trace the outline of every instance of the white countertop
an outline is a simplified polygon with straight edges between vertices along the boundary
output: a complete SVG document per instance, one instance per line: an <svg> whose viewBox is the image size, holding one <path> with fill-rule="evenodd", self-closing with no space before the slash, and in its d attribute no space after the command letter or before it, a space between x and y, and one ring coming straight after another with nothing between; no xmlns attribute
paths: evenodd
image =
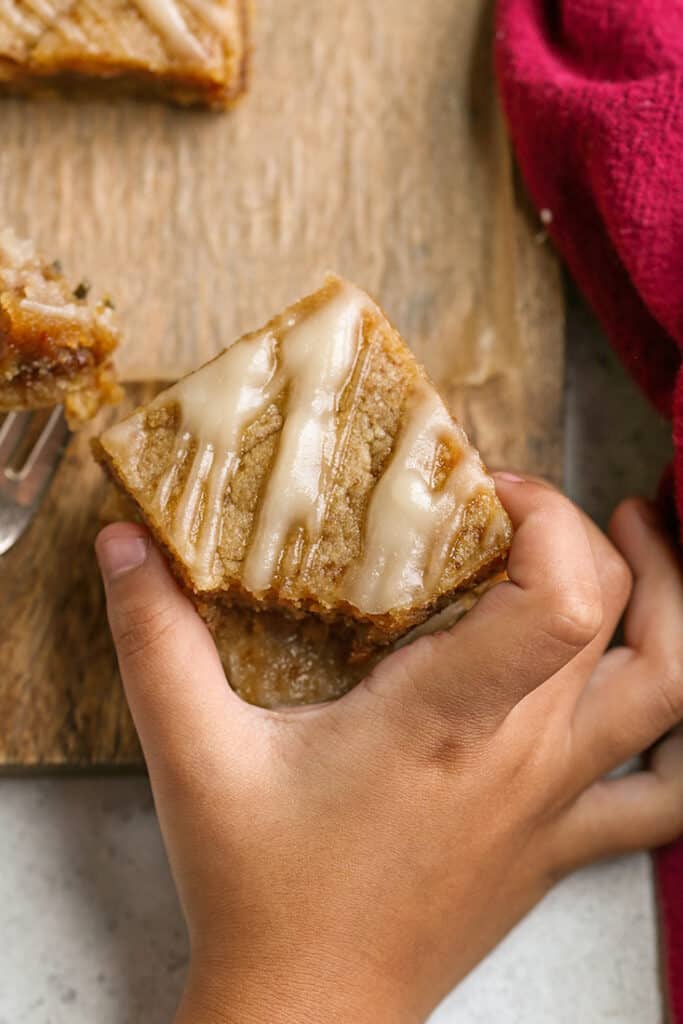
<svg viewBox="0 0 683 1024"><path fill-rule="evenodd" d="M138 777L61 778L51 779L3 779L0 788L0 1024L167 1024L172 1020L187 962L186 938L156 823L146 779ZM657 1024L663 1018L658 984L656 933L649 858L638 855L583 871L561 884L434 1014L433 1024ZM662 430L614 364L587 314L575 307L569 323L568 437L568 486L574 496L602 521L618 498L633 489L648 490L663 459Z"/></svg>
<svg viewBox="0 0 683 1024"><path fill-rule="evenodd" d="M142 778L49 779L45 780L12 779L0 782L0 825L2 869L0 876L0 1024L169 1024L181 989L187 958L185 934L155 819L147 782ZM584 871L566 881L469 977L433 1017L434 1024L652 1024L659 1021L655 936L648 860L640 856Z"/></svg>

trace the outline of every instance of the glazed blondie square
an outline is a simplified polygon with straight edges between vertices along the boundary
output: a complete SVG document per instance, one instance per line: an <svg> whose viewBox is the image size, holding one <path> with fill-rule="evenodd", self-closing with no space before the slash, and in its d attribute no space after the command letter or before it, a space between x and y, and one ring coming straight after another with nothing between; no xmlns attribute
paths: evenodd
<svg viewBox="0 0 683 1024"><path fill-rule="evenodd" d="M156 397L153 401L101 435L95 451L120 487L131 497L169 557L179 579L199 604L277 611L293 619L310 616L352 637L350 658L364 658L407 633L462 592L502 569L511 537L511 526L480 458L408 348L376 304L362 291L340 278L330 277L322 288L282 312L259 331L243 337L210 362Z"/></svg>

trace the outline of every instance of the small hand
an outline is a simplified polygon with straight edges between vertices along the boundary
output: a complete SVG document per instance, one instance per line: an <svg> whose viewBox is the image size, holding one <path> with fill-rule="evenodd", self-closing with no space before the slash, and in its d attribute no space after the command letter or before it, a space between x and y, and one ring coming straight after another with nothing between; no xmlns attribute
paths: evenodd
<svg viewBox="0 0 683 1024"><path fill-rule="evenodd" d="M106 584L109 616L126 691L146 757L160 821L191 938L191 970L177 1022L390 1022L421 1022L435 1005L559 879L579 865L618 853L665 843L683 831L683 738L673 733L655 748L648 769L612 781L603 778L612 768L658 741L683 718L683 584L679 564L646 502L629 501L616 510L608 539L565 498L544 484L499 476L499 493L517 529L508 565L510 580L494 588L450 632L424 637L389 657L357 689L331 705L276 712L247 706L229 689L210 635L142 528L124 523L104 529L96 545ZM626 606L625 646L604 653Z"/></svg>

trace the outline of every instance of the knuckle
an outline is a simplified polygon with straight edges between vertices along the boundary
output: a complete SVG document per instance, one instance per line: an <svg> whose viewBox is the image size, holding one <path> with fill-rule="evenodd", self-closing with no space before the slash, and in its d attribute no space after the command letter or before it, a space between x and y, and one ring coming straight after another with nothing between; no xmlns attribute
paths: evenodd
<svg viewBox="0 0 683 1024"><path fill-rule="evenodd" d="M625 559L613 548L602 569L603 588L607 596L616 603L625 604L629 598L633 587L633 574Z"/></svg>
<svg viewBox="0 0 683 1024"><path fill-rule="evenodd" d="M128 660L133 659L153 649L177 624L177 616L172 607L164 603L149 605L133 605L121 614L115 636L118 655Z"/></svg>
<svg viewBox="0 0 683 1024"><path fill-rule="evenodd" d="M552 640L563 646L579 650L588 645L599 633L603 623L603 609L602 600L596 589L587 586L568 591L557 592L549 599L542 624L543 632Z"/></svg>

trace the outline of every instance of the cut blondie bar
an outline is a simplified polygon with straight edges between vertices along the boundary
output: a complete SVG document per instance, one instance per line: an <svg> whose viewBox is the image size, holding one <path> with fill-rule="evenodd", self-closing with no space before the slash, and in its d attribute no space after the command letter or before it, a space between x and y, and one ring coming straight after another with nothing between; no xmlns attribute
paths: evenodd
<svg viewBox="0 0 683 1024"><path fill-rule="evenodd" d="M230 106L245 88L248 47L248 0L39 0L0 0L0 91L16 94L36 94L69 91L85 94L119 92L159 96L184 105L197 104L218 108Z"/></svg>
<svg viewBox="0 0 683 1024"><path fill-rule="evenodd" d="M350 636L349 657L363 659L398 639L464 590L501 569L510 543L511 526L478 455L401 338L369 296L340 278L330 277L323 288L284 311L261 330L243 337L219 356L101 435L95 450L118 484L130 495L168 555L181 581L200 604L275 610L295 619L310 615Z"/></svg>

